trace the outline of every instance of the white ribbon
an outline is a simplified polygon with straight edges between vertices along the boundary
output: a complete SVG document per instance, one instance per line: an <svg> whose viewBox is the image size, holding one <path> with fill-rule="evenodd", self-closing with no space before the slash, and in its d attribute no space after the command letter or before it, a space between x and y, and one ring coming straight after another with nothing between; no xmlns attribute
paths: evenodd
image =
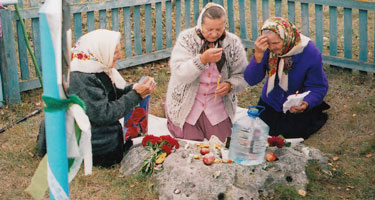
<svg viewBox="0 0 375 200"><path fill-rule="evenodd" d="M92 173L92 158L91 135L91 128L89 119L82 108L78 104L73 104L68 108L66 115L66 122L67 144L67 154L68 158L74 158L74 162L70 169L69 174L69 183L75 177L79 170L81 164L84 159L84 165L85 175L88 175ZM75 126L74 122L76 122L81 131L81 137L79 142L79 146L78 146L76 137L75 132Z"/></svg>
<svg viewBox="0 0 375 200"><path fill-rule="evenodd" d="M64 190L56 179L49 166L49 164L47 161L47 170L48 178L49 188L51 193L56 200L69 200L69 198L65 191Z"/></svg>

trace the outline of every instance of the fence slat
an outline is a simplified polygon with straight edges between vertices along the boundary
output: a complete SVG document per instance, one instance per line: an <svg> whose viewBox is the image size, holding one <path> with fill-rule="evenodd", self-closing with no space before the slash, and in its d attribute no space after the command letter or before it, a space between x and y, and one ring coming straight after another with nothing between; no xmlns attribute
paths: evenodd
<svg viewBox="0 0 375 200"><path fill-rule="evenodd" d="M81 13L77 13L73 14L74 33L74 41L77 41L80 36L81 38L82 34L82 26ZM79 0L73 0L73 3L78 3L81 1Z"/></svg>
<svg viewBox="0 0 375 200"><path fill-rule="evenodd" d="M367 25L368 27L367 16L367 10L359 10L359 50L359 60L362 61L368 61L368 30Z"/></svg>
<svg viewBox="0 0 375 200"><path fill-rule="evenodd" d="M105 29L107 28L106 19L106 10L100 10L99 13L99 28L101 29Z"/></svg>
<svg viewBox="0 0 375 200"><path fill-rule="evenodd" d="M257 0L251 0L250 3L251 19L251 24L252 40L255 41L258 36L258 25L257 4Z"/></svg>
<svg viewBox="0 0 375 200"><path fill-rule="evenodd" d="M229 31L233 33L235 33L235 28L234 11L233 0L227 0L227 9L228 17Z"/></svg>
<svg viewBox="0 0 375 200"><path fill-rule="evenodd" d="M199 0L194 0L193 5L194 3L193 7L194 11L193 10L194 16L194 23L192 24L196 25L197 20L198 20L200 8Z"/></svg>
<svg viewBox="0 0 375 200"><path fill-rule="evenodd" d="M282 0L275 0L275 16L282 17Z"/></svg>
<svg viewBox="0 0 375 200"><path fill-rule="evenodd" d="M319 50L323 53L323 6L321 5L315 5L315 38L315 42Z"/></svg>
<svg viewBox="0 0 375 200"><path fill-rule="evenodd" d="M19 58L20 70L21 74L21 78L22 80L26 80L30 78L29 68L28 61L26 41L24 37L24 34L20 20L18 20L16 21L17 33L18 53ZM18 0L18 6L21 10L23 7L23 2L22 0ZM24 22L26 26L26 20L22 21Z"/></svg>
<svg viewBox="0 0 375 200"><path fill-rule="evenodd" d="M211 0L203 0L203 8L207 3Z"/></svg>
<svg viewBox="0 0 375 200"><path fill-rule="evenodd" d="M288 2L288 19L291 23L295 24L295 2L289 1Z"/></svg>
<svg viewBox="0 0 375 200"><path fill-rule="evenodd" d="M40 40L39 22L39 18L33 18L31 19L32 25L32 30L33 46L34 54L36 58L37 63L40 71L42 72L41 67L41 61ZM38 0L30 0L30 6L33 7L38 7Z"/></svg>
<svg viewBox="0 0 375 200"><path fill-rule="evenodd" d="M142 46L141 31L140 22L141 24L140 9L141 6L135 6L133 11L133 15L134 33L134 43L136 55L141 55L142 53Z"/></svg>
<svg viewBox="0 0 375 200"><path fill-rule="evenodd" d="M124 37L125 53L126 57L131 57L132 55L132 45L131 34L131 30L130 7L125 7L124 9L123 7L123 11L124 27Z"/></svg>
<svg viewBox="0 0 375 200"><path fill-rule="evenodd" d="M309 35L309 4L305 3L301 3L301 9L302 25L302 31L305 36L309 37L310 33Z"/></svg>
<svg viewBox="0 0 375 200"><path fill-rule="evenodd" d="M184 13L185 17L184 19L185 23L185 29L192 27L190 26L190 22L190 0L186 0L184 1L185 3L185 9Z"/></svg>
<svg viewBox="0 0 375 200"><path fill-rule="evenodd" d="M163 34L162 19L163 21L162 14L162 4L160 3L156 3L156 11L155 15L156 21L156 50L161 50L163 47Z"/></svg>
<svg viewBox="0 0 375 200"><path fill-rule="evenodd" d="M269 0L262 0L262 12L263 22L268 19L270 15L269 12L270 14L269 4Z"/></svg>
<svg viewBox="0 0 375 200"><path fill-rule="evenodd" d="M246 21L245 4L245 0L240 0L238 1L239 5L239 9L240 23L240 37L244 39L248 38L247 37L246 25Z"/></svg>
<svg viewBox="0 0 375 200"><path fill-rule="evenodd" d="M87 20L88 32L95 30L95 18L94 11L90 11L88 12L87 13ZM91 0L86 0L86 2L89 2L93 0Z"/></svg>
<svg viewBox="0 0 375 200"><path fill-rule="evenodd" d="M337 7L330 6L329 9L329 21L330 19L329 28L330 28L329 47L330 51L329 52L331 56L337 56Z"/></svg>
<svg viewBox="0 0 375 200"><path fill-rule="evenodd" d="M20 92L19 85L18 81L19 79L17 71L17 65L14 33L13 28L13 24L11 18L11 10L0 10L0 14L1 18L0 18L2 26L3 35L2 39L4 40L0 44L0 49L4 49L4 55L1 66L1 71L3 78L3 86L5 98L7 104L13 104L21 102Z"/></svg>
<svg viewBox="0 0 375 200"><path fill-rule="evenodd" d="M145 13L144 17L145 23L145 34L146 52L149 53L152 51L152 32L152 15L151 4L146 4L145 7Z"/></svg>
<svg viewBox="0 0 375 200"><path fill-rule="evenodd" d="M177 37L181 31L181 0L175 0L175 29L176 39Z"/></svg>
<svg viewBox="0 0 375 200"><path fill-rule="evenodd" d="M171 1L167 1L166 4L166 44L167 48L173 47L172 46L172 10Z"/></svg>
<svg viewBox="0 0 375 200"><path fill-rule="evenodd" d="M117 31L119 31L119 17L118 8L115 8L111 10L112 22L112 30Z"/></svg>
<svg viewBox="0 0 375 200"><path fill-rule="evenodd" d="M352 24L352 9L348 8L344 8L344 57L349 59L352 58L352 32L353 31Z"/></svg>

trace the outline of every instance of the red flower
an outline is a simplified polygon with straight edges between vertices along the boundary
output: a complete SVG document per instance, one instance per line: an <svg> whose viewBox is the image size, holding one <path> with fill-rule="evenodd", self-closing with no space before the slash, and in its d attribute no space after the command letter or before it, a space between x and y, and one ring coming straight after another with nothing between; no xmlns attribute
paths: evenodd
<svg viewBox="0 0 375 200"><path fill-rule="evenodd" d="M82 53L78 53L77 56L78 59L82 59L83 55Z"/></svg>
<svg viewBox="0 0 375 200"><path fill-rule="evenodd" d="M146 147L144 146L146 146L148 141L150 141L150 142L156 138L158 139L160 138L152 135L147 135L143 138L142 142L142 146Z"/></svg>
<svg viewBox="0 0 375 200"><path fill-rule="evenodd" d="M161 149L162 149L169 155L171 153L172 149L172 147L168 146L170 145L165 144L163 145L162 145Z"/></svg>
<svg viewBox="0 0 375 200"><path fill-rule="evenodd" d="M126 122L124 126L127 128L132 127L134 123L133 122L132 118L129 118Z"/></svg>
<svg viewBox="0 0 375 200"><path fill-rule="evenodd" d="M138 123L146 114L145 109L143 108L135 108L131 116L131 117L135 123Z"/></svg>
<svg viewBox="0 0 375 200"><path fill-rule="evenodd" d="M147 133L148 127L147 128L148 122L147 118L146 118L140 122L141 131L144 133Z"/></svg>
<svg viewBox="0 0 375 200"><path fill-rule="evenodd" d="M137 136L140 130L139 127L129 127L126 132L125 136L125 140L127 140L133 138Z"/></svg>
<svg viewBox="0 0 375 200"><path fill-rule="evenodd" d="M285 144L284 138L283 140L282 138L275 136L273 136L269 138L268 137L267 141L270 147L277 146L278 148L282 148Z"/></svg>
<svg viewBox="0 0 375 200"><path fill-rule="evenodd" d="M161 139L158 137L154 138L151 140L152 145L156 144L160 144L161 143Z"/></svg>
<svg viewBox="0 0 375 200"><path fill-rule="evenodd" d="M169 143L171 147L175 147L177 150L179 147L179 143L176 141L178 140L176 140L169 135L163 135L165 136L160 136L161 139Z"/></svg>

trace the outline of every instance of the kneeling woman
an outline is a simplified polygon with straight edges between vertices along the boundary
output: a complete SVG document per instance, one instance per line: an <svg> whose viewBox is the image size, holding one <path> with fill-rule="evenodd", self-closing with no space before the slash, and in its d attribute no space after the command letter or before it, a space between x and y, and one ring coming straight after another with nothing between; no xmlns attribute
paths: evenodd
<svg viewBox="0 0 375 200"><path fill-rule="evenodd" d="M328 117L327 114L322 112L330 106L323 101L328 89L328 82L322 66L322 57L320 52L312 41L307 37L299 33L295 26L285 19L276 17L266 20L261 30L262 35L257 38L255 42L255 50L254 55L251 60L244 73L245 80L251 85L257 85L267 74L267 78L258 104L266 107L265 112L261 113L260 118L270 126L270 135L275 136L282 135L287 138L296 138L300 137L307 138L312 134L319 130L325 123ZM291 107L284 115L283 110L283 105L289 95L306 92L311 91L308 95L304 97L303 101L301 105Z"/></svg>
<svg viewBox="0 0 375 200"><path fill-rule="evenodd" d="M70 77L68 93L77 95L83 100L86 106L86 114L88 115L91 125L92 136L91 140L92 144L93 164L107 167L119 162L123 159L124 145L122 127L118 120L132 111L143 98L154 90L155 84L152 78L148 77L140 83L135 85L127 85L119 73L115 68L115 63L121 56L120 42L121 34L118 32L100 29L88 33L82 36L76 43L72 50L72 60L70 68Z"/></svg>
<svg viewBox="0 0 375 200"><path fill-rule="evenodd" d="M243 78L243 72L247 64L246 54L240 39L233 34L225 31L226 15L224 8L218 4L208 3L203 9L199 17L196 27L181 32L172 51L170 62L171 76L166 97L166 115L168 119L168 128L172 135L178 138L197 140L209 139L213 135L217 136L223 143L227 137L231 135L231 129L237 103L236 93L242 91L247 85Z"/></svg>

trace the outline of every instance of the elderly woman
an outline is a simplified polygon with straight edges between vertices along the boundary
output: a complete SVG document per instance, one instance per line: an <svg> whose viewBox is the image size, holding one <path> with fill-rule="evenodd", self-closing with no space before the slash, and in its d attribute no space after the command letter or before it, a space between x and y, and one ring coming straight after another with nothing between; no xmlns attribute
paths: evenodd
<svg viewBox="0 0 375 200"><path fill-rule="evenodd" d="M196 27L185 30L179 34L175 45L172 51L170 62L171 76L166 97L166 102L165 107L168 120L168 128L174 137L193 140L198 140L209 139L213 135L217 136L220 140L224 142L228 136L231 136L231 129L237 103L236 93L242 91L247 85L243 78L243 72L247 64L246 54L240 39L233 34L225 31L226 19L226 12L222 6L214 3L208 3L202 10L198 19Z"/></svg>
<svg viewBox="0 0 375 200"><path fill-rule="evenodd" d="M322 57L320 52L312 41L307 37L299 33L295 26L285 19L278 17L274 17L265 21L261 31L261 35L255 40L255 51L251 60L244 73L245 80L251 85L257 85L267 74L267 78L258 104L266 107L265 111L261 113L260 118L270 126L270 135L275 136L282 135L287 138L293 138L300 137L307 138L318 130L324 125L328 118L327 114L321 111L328 109L329 105L322 101L328 90L328 82L322 66ZM310 91L303 99L302 104L293 106L285 113L283 111L283 105L289 95L307 92Z"/></svg>
<svg viewBox="0 0 375 200"><path fill-rule="evenodd" d="M86 106L86 112L91 123L92 139L93 164L107 167L119 162L123 159L124 145L122 127L118 120L132 111L143 98L154 90L155 84L152 78L148 77L137 85L127 84L115 68L116 61L121 58L120 39L122 35L118 32L100 29L88 33L79 38L72 50L72 59L70 69L70 79L68 93L78 95L84 102Z"/></svg>

